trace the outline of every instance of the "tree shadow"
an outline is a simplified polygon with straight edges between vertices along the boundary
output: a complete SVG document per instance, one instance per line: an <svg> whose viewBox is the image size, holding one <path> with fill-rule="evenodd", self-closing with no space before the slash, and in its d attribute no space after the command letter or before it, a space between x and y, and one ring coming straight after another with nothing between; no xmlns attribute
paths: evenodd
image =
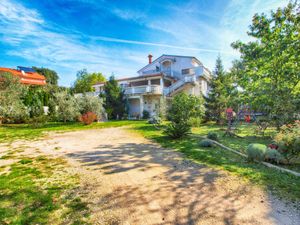
<svg viewBox="0 0 300 225"><path fill-rule="evenodd" d="M96 204L101 206L101 211L108 211L112 209L129 212L122 216L122 221L130 221L131 224L138 224L142 221L146 224L196 224L200 221L206 221L211 224L217 221L226 224L235 224L238 219L235 217L244 209L251 200L250 196L246 195L247 191L247 186L241 185L234 187L228 187L232 181L222 172L209 168L205 165L197 164L189 160L183 159L181 154L170 149L162 148L153 143L120 143L122 144L103 145L99 145L92 151L81 151L67 155L80 161L84 167L103 173L116 179L121 179L111 186L111 190L100 198ZM259 218L250 217L243 220L244 223L257 223ZM222 185L227 186L222 189Z"/></svg>

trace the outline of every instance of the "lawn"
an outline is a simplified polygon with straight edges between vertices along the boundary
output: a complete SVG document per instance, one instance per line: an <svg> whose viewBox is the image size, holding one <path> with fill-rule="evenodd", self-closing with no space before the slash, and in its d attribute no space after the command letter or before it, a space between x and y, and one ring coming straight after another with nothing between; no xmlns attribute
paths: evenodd
<svg viewBox="0 0 300 225"><path fill-rule="evenodd" d="M0 159L0 160L14 159L14 163L0 167L0 224L87 224L89 217L89 211L86 203L81 200L77 195L78 177L65 172L66 162L59 158L51 158L42 156L32 157L19 157L21 150L16 151L11 151Z"/></svg>
<svg viewBox="0 0 300 225"><path fill-rule="evenodd" d="M300 178L289 174L278 172L278 171L264 166L260 164L247 162L247 160L235 154L218 147L206 148L198 146L199 140L210 131L214 131L219 133L221 143L243 152L248 144L253 142L266 144L271 141L271 137L254 137L253 126L242 125L240 135L245 137L243 139L221 136L225 131L220 131L220 127L215 125L210 124L195 128L193 128L193 135L179 140L172 140L163 135L161 130L157 130L154 126L147 124L138 124L133 128L137 131L141 133L146 137L154 140L159 143L164 147L168 147L173 148L183 153L187 158L199 163L224 170L241 177L261 186L266 190L270 191L279 197L298 202L300 199ZM271 134L275 131L269 130L267 135ZM299 165L295 166L299 169Z"/></svg>
<svg viewBox="0 0 300 225"><path fill-rule="evenodd" d="M90 125L83 125L82 123L76 122L69 123L55 122L46 123L46 124L38 128L34 128L30 125L26 124L9 124L0 126L0 143L6 142L10 142L21 139L26 140L32 140L40 138L48 132L52 131L61 132L74 131L78 130L91 129L98 129L111 127L115 127L129 125L142 123L142 121L131 121L123 120L121 121L113 121L94 123Z"/></svg>

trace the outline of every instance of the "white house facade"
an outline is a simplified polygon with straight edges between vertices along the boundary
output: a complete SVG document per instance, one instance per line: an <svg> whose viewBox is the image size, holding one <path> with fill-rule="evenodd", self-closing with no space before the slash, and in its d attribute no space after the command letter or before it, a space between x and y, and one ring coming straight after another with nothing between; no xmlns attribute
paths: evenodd
<svg viewBox="0 0 300 225"><path fill-rule="evenodd" d="M153 61L152 60L152 55L148 55L149 63L138 71L137 70L138 76L119 79L117 81L124 91L128 104L128 114L130 118L140 118L142 115L144 110L148 111L151 116L157 115L159 108L163 101L167 102L178 93L183 92L197 96L206 95L209 89L208 84L211 77L211 73L197 58L190 56L163 55ZM105 83L98 83L93 86L95 89L95 95L100 94L103 90Z"/></svg>

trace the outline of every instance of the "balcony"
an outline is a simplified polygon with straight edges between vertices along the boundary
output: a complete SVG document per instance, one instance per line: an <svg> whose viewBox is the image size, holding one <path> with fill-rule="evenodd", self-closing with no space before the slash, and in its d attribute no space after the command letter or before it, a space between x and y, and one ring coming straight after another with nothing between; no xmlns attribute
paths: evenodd
<svg viewBox="0 0 300 225"><path fill-rule="evenodd" d="M134 95L151 94L162 94L162 90L160 85L147 85L143 86L127 87L125 89L125 94L128 95Z"/></svg>

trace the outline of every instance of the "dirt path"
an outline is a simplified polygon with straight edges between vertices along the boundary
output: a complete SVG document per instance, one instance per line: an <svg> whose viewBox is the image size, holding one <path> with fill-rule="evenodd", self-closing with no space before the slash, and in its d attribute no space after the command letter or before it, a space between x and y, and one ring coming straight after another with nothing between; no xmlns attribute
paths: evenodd
<svg viewBox="0 0 300 225"><path fill-rule="evenodd" d="M186 224L275 224L299 224L300 218L299 213L255 187L238 178L231 176L224 172L219 171L184 160L180 154L168 149L163 149L159 146L123 127L98 130L90 130L51 135L47 140L30 143L36 148L40 148L44 153L67 156L74 170L81 175L82 186L85 192L84 198L88 201L92 210L92 216L93 224L123 224L144 225L149 224L153 225Z"/></svg>

